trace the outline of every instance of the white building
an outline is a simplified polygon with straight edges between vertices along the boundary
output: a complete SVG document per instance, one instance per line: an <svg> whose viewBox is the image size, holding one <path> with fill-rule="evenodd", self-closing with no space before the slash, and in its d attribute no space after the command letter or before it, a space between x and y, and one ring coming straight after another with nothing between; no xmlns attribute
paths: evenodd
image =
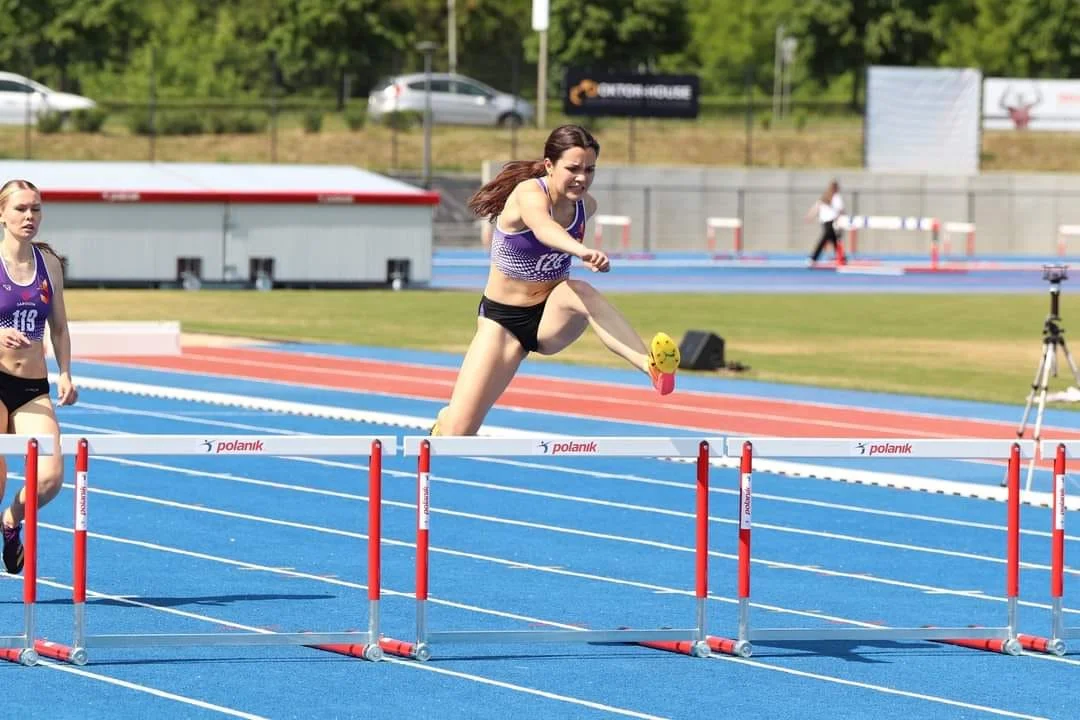
<svg viewBox="0 0 1080 720"><path fill-rule="evenodd" d="M434 208L439 195L362 169L347 166L15 161L0 161L0 182L15 178L30 180L42 191L44 214L39 239L52 245L67 262L67 286L174 286L186 278L208 284L251 285L260 273L271 277L275 287L364 287L388 285L395 273L406 283L422 285L430 282Z"/></svg>

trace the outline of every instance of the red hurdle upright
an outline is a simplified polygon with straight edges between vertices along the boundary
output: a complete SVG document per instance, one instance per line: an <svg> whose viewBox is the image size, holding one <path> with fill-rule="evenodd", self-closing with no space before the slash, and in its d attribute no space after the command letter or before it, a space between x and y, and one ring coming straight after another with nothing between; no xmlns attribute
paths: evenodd
<svg viewBox="0 0 1080 720"><path fill-rule="evenodd" d="M1063 607L1064 583L1066 494L1066 474L1067 454L1080 451L1080 443L1073 441L1052 441L1044 440L1041 444L1041 455L1045 458L1053 454L1054 460L1052 487L1051 518L1051 572L1050 583L1051 605L1051 625L1049 637L1026 635L1020 635L1020 641L1025 649L1063 656L1067 650L1065 640L1080 638L1080 627L1069 627L1065 624Z"/></svg>
<svg viewBox="0 0 1080 720"><path fill-rule="evenodd" d="M79 665L87 663L87 649L93 647L255 646L300 645L375 661L382 659L379 626L382 456L396 454L396 437L329 435L251 435L208 438L202 435L122 435L118 434L64 438L62 444L65 449L76 453L75 530L73 544L73 642L69 645L42 639L33 645L39 655ZM207 453L228 455L289 456L367 456L369 460L368 606L368 631L318 632L272 632L266 629L244 632L92 634L86 633L88 492L90 456L203 455Z"/></svg>
<svg viewBox="0 0 1080 720"><path fill-rule="evenodd" d="M728 438L726 449L729 456L740 455L740 491L738 517L739 549L738 606L738 636L731 646L709 644L713 651L749 657L752 653L752 642L790 642L852 640L927 640L1013 655L1020 654L1021 644L1016 633L1019 578L1020 459L1023 453L1034 454L1033 441L889 439L862 440L827 438ZM999 459L1008 456L1006 592L1007 598L1007 625L1000 627L892 627L882 626L786 628L752 628L750 612L751 525L753 460L757 457L838 458L862 457L880 459L913 458L968 458Z"/></svg>
<svg viewBox="0 0 1080 720"><path fill-rule="evenodd" d="M708 655L710 646L734 642L708 636L705 631L706 601L708 593L708 507L710 447L722 448L722 441L702 441L692 438L610 437L580 438L536 438L424 437L404 437L405 454L417 456L417 546L415 599L416 641L384 641L382 647L386 653L419 660L430 659L432 644L472 642L479 643L554 643L625 643L701 657ZM680 628L644 629L621 628L608 630L563 629L553 625L553 629L501 630L429 630L427 620L430 516L431 512L431 457L436 456L571 456L696 457L695 566L695 626Z"/></svg>
<svg viewBox="0 0 1080 720"><path fill-rule="evenodd" d="M24 513L23 537L24 551L23 584L23 631L20 635L0 636L0 659L28 666L37 665L38 653L34 650L35 630L38 545L37 541L38 519L38 462L40 453L51 455L54 451L52 438L39 438L23 436L7 436L0 439L0 453L9 454L25 451Z"/></svg>

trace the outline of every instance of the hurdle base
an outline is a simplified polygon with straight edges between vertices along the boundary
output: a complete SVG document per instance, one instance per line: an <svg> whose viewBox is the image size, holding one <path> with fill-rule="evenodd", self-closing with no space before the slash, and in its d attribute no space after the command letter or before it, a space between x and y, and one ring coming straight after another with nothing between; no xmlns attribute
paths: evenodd
<svg viewBox="0 0 1080 720"><path fill-rule="evenodd" d="M1013 637L995 637L995 633L1001 633L1009 628L987 628L972 624L966 631L975 630L974 637L964 638L953 638L941 637L940 635L928 637L925 639L960 648L967 648L971 650L983 650L987 652L995 652L1004 655L1019 655L1023 649L1020 639ZM941 628L936 628L932 625L927 625L923 627L940 634Z"/></svg>
<svg viewBox="0 0 1080 720"><path fill-rule="evenodd" d="M938 643L1014 656L1019 655L1021 651L1021 645L1016 638L1002 639L973 639L951 638L949 639L933 639L932 641Z"/></svg>
<svg viewBox="0 0 1080 720"><path fill-rule="evenodd" d="M654 649L701 658L708 656L710 652L709 646L706 642L702 641L680 640L682 641L641 641L634 644L647 648Z"/></svg>
<svg viewBox="0 0 1080 720"><path fill-rule="evenodd" d="M1059 638L1049 638L1022 634L1018 634L1017 639L1023 649L1030 651L1051 654L1058 656L1063 656L1066 652L1066 647L1064 641Z"/></svg>
<svg viewBox="0 0 1080 720"><path fill-rule="evenodd" d="M37 639L34 648L38 655L52 659L80 666L84 665L88 662L88 657L85 648L79 647L73 647L65 645L45 639Z"/></svg>
<svg viewBox="0 0 1080 720"><path fill-rule="evenodd" d="M379 643L381 649L387 655L409 659L424 661L430 659L430 652L426 645L422 643L414 643L388 638L380 638Z"/></svg>
<svg viewBox="0 0 1080 720"><path fill-rule="evenodd" d="M6 648L0 649L0 659L30 667L36 665L39 659L37 652L32 648Z"/></svg>
<svg viewBox="0 0 1080 720"><path fill-rule="evenodd" d="M375 662L383 660L383 651L380 645L370 644L352 644L339 643L335 644L306 645L310 648Z"/></svg>
<svg viewBox="0 0 1080 720"><path fill-rule="evenodd" d="M751 643L744 640L738 640L711 636L707 636L706 642L710 650L715 653L745 658L751 657L753 650Z"/></svg>

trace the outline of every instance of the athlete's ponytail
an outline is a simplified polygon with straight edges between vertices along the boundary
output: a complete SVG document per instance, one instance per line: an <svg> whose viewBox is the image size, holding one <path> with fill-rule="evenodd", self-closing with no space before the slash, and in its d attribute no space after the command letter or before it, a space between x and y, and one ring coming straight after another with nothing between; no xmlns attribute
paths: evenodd
<svg viewBox="0 0 1080 720"><path fill-rule="evenodd" d="M51 255L62 262L63 260L56 250L47 243L42 241L33 241L32 245L43 252Z"/></svg>
<svg viewBox="0 0 1080 720"><path fill-rule="evenodd" d="M524 180L543 177L547 173L543 159L536 161L513 161L506 164L494 179L486 184L472 196L468 203L469 209L476 215L493 222L502 211L508 197L515 187Z"/></svg>
<svg viewBox="0 0 1080 720"><path fill-rule="evenodd" d="M543 159L535 161L514 161L507 163L495 178L486 184L472 196L468 203L469 209L476 215L493 223L504 208L507 199L516 186L523 181L542 177L547 174L545 160L550 160L552 164L556 163L566 150L575 147L586 149L591 148L599 155L599 144L587 130L575 125L564 125L553 130L545 144Z"/></svg>

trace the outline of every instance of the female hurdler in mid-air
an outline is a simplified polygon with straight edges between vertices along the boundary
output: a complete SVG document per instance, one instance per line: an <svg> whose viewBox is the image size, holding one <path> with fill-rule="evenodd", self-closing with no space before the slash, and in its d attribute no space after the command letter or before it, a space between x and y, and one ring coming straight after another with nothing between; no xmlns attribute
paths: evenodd
<svg viewBox="0 0 1080 720"><path fill-rule="evenodd" d="M547 139L542 160L510 162L470 199L469 208L493 224L490 245L491 264L488 280L478 308L477 330L463 361L448 406L441 410L431 431L433 435L474 435L530 351L554 356L579 338L589 325L609 349L649 376L660 395L672 393L680 357L678 347L666 333L656 333L648 347L616 308L586 281L568 278L573 256L595 273L610 270L607 254L584 245L586 218L594 214L598 203L587 193L595 173L600 144L580 126L568 125L556 128Z"/></svg>

